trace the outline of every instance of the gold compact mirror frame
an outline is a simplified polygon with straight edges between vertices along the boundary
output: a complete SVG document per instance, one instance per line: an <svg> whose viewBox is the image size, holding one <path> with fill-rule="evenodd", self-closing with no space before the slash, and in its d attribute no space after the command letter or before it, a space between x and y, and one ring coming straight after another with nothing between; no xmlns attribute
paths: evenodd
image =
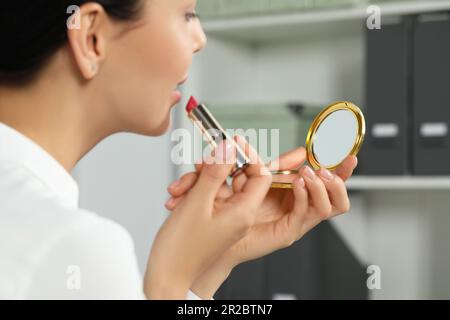
<svg viewBox="0 0 450 320"><path fill-rule="evenodd" d="M366 128L365 119L363 113L357 106L350 102L346 101L339 101L328 106L321 111L312 122L307 135L305 148L308 163L313 169L318 170L321 168L325 168L329 170L334 170L350 155L356 156L360 150L364 140ZM292 181L298 174L299 170L279 170L271 172L273 176L273 182L270 188L292 188ZM341 142L335 140L341 134Z"/></svg>

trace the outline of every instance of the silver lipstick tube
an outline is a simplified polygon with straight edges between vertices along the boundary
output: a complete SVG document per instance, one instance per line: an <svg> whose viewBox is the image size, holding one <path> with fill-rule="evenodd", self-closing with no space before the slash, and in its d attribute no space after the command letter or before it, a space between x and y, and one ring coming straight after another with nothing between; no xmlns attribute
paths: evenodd
<svg viewBox="0 0 450 320"><path fill-rule="evenodd" d="M216 148L218 144L223 140L227 139L233 142L236 148L236 162L230 175L230 177L234 177L241 173L250 163L250 160L245 154L237 143L230 137L204 104L201 104L187 114L193 123L201 130L202 134L213 148Z"/></svg>

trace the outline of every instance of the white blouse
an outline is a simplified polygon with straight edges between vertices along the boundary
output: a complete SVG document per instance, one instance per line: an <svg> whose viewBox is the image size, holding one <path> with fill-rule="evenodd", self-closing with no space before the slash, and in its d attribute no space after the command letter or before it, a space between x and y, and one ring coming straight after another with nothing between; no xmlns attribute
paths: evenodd
<svg viewBox="0 0 450 320"><path fill-rule="evenodd" d="M0 123L0 299L145 299L142 278L139 272L132 237L121 225L78 207L79 192L77 184L70 174L49 154L37 144L12 128ZM189 291L187 298L195 300L201 299Z"/></svg>

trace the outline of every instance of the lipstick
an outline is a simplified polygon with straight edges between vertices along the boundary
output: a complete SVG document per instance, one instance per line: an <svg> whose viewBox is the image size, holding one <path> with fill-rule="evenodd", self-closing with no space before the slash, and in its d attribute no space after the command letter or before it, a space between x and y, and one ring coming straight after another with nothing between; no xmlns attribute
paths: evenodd
<svg viewBox="0 0 450 320"><path fill-rule="evenodd" d="M234 177L242 172L250 163L250 159L245 154L237 143L230 137L204 104L199 104L195 98L196 97L191 97L187 104L186 109L189 118L199 130L213 148L216 148L219 142L226 139L234 143L236 151L236 162L230 175L230 177Z"/></svg>

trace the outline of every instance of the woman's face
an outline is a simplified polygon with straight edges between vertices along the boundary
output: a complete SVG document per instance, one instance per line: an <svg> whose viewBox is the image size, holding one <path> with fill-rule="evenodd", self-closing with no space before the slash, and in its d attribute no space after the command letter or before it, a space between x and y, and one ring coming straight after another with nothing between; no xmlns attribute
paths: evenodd
<svg viewBox="0 0 450 320"><path fill-rule="evenodd" d="M123 34L112 40L108 46L106 56L98 76L102 76L101 89L105 91L107 110L119 126L121 131L125 131L154 136L164 134L170 126L170 112L172 107L180 101L175 91L177 85L186 80L192 60L193 54L202 49L206 43L206 38L198 19L192 16L196 6L196 0L143 0L145 4L143 8L142 17L136 22L128 22L130 30L126 30Z"/></svg>

